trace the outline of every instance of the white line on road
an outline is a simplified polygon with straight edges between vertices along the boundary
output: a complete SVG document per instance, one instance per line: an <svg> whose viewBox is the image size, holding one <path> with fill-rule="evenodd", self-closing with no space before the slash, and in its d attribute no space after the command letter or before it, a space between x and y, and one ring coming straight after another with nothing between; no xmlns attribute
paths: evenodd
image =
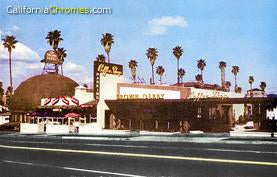
<svg viewBox="0 0 277 177"><path fill-rule="evenodd" d="M148 146L144 146L138 145L134 146L136 145L116 145L102 144L86 144L84 145L93 146L98 146L113 147L120 147L135 148L148 148Z"/></svg>
<svg viewBox="0 0 277 177"><path fill-rule="evenodd" d="M95 151L82 150L64 149L46 148L30 147L14 146L0 145L0 148L13 149L32 150L41 151L62 152L76 153L91 154L103 155L118 156L132 157L143 158L151 158L164 159L181 160L196 161L211 162L226 163L241 164L256 165L277 166L277 163L275 162L256 161L242 160L221 159L211 158L192 157L184 156L179 156L159 155L145 154L127 153L115 152Z"/></svg>
<svg viewBox="0 0 277 177"><path fill-rule="evenodd" d="M15 141L14 139L13 141L9 141L9 142L22 143L27 143L40 144L57 144L53 142L47 142L39 141L41 142L35 141L25 141L17 140Z"/></svg>
<svg viewBox="0 0 277 177"><path fill-rule="evenodd" d="M213 151L218 151L227 152L231 152L246 153L244 152L249 153L254 153L269 154L277 154L277 152L271 152L259 151L245 150L241 150L227 149L208 149L206 150Z"/></svg>
<svg viewBox="0 0 277 177"><path fill-rule="evenodd" d="M14 161L6 160L2 160L3 162L17 164L26 165L39 166L55 168L63 169L68 170L77 171L93 173L104 174L120 176L133 177L144 177L146 176L135 175L123 173L119 173L104 171L95 170L85 169L77 168L67 167L63 167L47 165L39 164L35 164L27 162Z"/></svg>
<svg viewBox="0 0 277 177"><path fill-rule="evenodd" d="M25 162L13 161L7 160L3 160L3 162L10 163L18 164L27 165L35 165L33 163Z"/></svg>
<svg viewBox="0 0 277 177"><path fill-rule="evenodd" d="M145 177L143 176L136 175L121 173L116 173L112 172L100 171L92 170L84 169L76 168L64 167L64 169L76 171L87 172L95 173L104 174L115 175L119 176L134 177Z"/></svg>
<svg viewBox="0 0 277 177"><path fill-rule="evenodd" d="M95 146L102 147L100 146L105 147L119 147L134 148L148 148L148 146L134 145L123 145L125 144L120 145L116 145L102 144L76 144L79 145ZM16 139L16 141L12 140L14 141L10 141L8 142L23 143L38 144L58 144L54 142L47 142L39 141L41 142L35 141L19 141L21 140L17 141ZM64 143L64 142L61 144L73 144L71 143Z"/></svg>

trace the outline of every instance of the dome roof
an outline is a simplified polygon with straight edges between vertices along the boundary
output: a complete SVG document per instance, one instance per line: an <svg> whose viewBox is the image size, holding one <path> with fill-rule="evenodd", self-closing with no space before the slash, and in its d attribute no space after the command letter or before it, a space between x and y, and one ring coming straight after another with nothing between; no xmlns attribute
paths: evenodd
<svg viewBox="0 0 277 177"><path fill-rule="evenodd" d="M47 98L51 97L51 98L59 96L73 96L75 91L75 87L79 86L76 82L71 79L67 77L55 74L46 74L44 75L38 75L30 78L24 81L17 87L11 100L10 107L11 111L14 112L26 112L31 111L35 109L39 106L40 106L41 100L43 98Z"/></svg>

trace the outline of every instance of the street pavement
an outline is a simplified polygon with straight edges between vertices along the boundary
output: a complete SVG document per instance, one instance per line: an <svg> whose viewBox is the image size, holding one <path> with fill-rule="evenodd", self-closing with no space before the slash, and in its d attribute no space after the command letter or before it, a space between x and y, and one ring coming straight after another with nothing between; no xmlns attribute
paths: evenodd
<svg viewBox="0 0 277 177"><path fill-rule="evenodd" d="M82 139L66 138L62 136L25 135L13 134L9 135L5 134L0 134L0 177L78 177L101 176L161 176L216 177L246 177L251 176L264 177L274 177L277 173L277 142L268 141L272 143L250 143L247 139L233 140L213 137L213 140L204 142L192 141L175 142L155 141L145 140L141 137L135 141L131 141L126 138L111 138L108 140L104 138L98 137L98 139ZM231 141L233 143L222 143ZM190 137L182 137L185 139Z"/></svg>

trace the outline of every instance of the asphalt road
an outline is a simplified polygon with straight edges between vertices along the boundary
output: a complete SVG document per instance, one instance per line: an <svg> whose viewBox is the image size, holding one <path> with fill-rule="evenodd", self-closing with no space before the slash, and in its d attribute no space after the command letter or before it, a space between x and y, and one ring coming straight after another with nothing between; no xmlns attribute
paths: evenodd
<svg viewBox="0 0 277 177"><path fill-rule="evenodd" d="M202 143L192 143L184 142L180 143L172 142L149 142L115 141L111 140L107 141L97 140L67 140L59 138L54 138L35 136L8 136L0 135L0 177L77 177L100 176L161 176L216 177L245 177L250 176L265 177L275 177L277 173L277 144L246 144Z"/></svg>

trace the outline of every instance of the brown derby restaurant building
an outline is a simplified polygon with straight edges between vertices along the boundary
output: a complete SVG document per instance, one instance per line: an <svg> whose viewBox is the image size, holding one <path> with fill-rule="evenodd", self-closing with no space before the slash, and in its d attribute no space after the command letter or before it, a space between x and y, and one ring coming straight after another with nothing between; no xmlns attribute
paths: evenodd
<svg viewBox="0 0 277 177"><path fill-rule="evenodd" d="M78 124L79 133L89 133L96 130L109 129L132 130L167 131L179 131L186 132L189 130L201 130L205 132L225 132L229 131L239 117L247 117L253 119L256 128L263 128L266 118L267 110L277 107L277 98L264 96L260 97L248 97L240 93L229 92L223 91L218 85L205 84L197 82L188 82L177 85L149 85L138 83L125 83L123 75L123 65L94 62L94 85L91 102L94 106L90 108L96 111L96 121L83 124Z"/></svg>
<svg viewBox="0 0 277 177"><path fill-rule="evenodd" d="M225 131L229 131L235 121L241 116L247 116L253 119L257 128L262 127L265 119L266 121L266 110L277 107L277 99L265 97L248 97L241 93L227 92L223 91L219 86L207 84L202 84L198 82L183 83L178 85L150 85L134 83L125 83L123 77L123 67L120 65L98 63L94 62L94 93L95 99L98 103L97 108L97 122L99 128L114 129L148 130L153 131L175 131L200 130L212 132Z"/></svg>

